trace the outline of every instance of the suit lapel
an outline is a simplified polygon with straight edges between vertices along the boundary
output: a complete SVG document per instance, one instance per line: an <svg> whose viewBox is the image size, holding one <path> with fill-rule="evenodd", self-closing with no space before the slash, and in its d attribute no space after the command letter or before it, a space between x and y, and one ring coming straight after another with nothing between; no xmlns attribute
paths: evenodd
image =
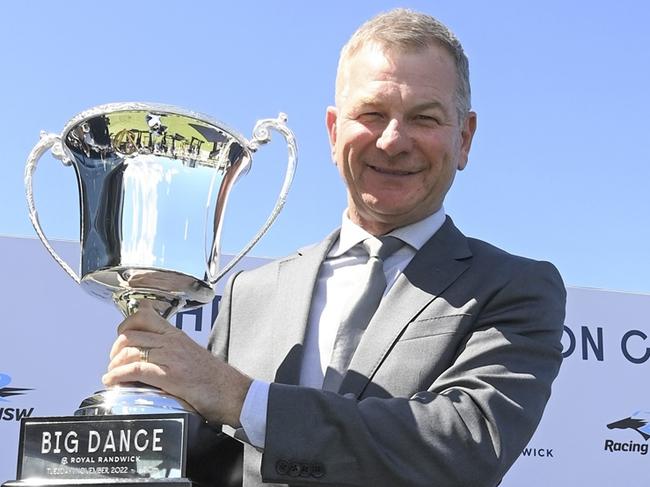
<svg viewBox="0 0 650 487"><path fill-rule="evenodd" d="M448 216L446 222L416 254L384 298L368 326L354 355L350 365L350 370L343 379L339 393L352 393L359 397L407 325L420 314L423 309L437 297L463 273L470 265L468 258L472 255L465 238Z"/></svg>
<svg viewBox="0 0 650 487"><path fill-rule="evenodd" d="M318 244L298 251L298 256L279 262L278 279L277 284L282 296L276 315L280 321L276 323L274 329L282 331L274 337L275 343L274 349L281 355L276 358L281 365L277 368L275 381L287 384L298 384L303 353L303 347L312 299L318 276L320 266L339 234L338 229Z"/></svg>

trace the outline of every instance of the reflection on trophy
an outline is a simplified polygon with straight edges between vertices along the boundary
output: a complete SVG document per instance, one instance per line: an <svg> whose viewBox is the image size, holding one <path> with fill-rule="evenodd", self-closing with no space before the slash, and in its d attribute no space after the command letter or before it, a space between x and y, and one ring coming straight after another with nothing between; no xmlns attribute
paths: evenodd
<svg viewBox="0 0 650 487"><path fill-rule="evenodd" d="M258 121L250 141L218 122L208 117L173 107L140 103L121 103L100 106L81 113L68 123L61 134L44 134L29 156L25 172L25 181L30 218L39 237L52 256L72 278L93 295L113 301L126 316L135 312L145 299L166 319L181 310L197 307L212 301L215 283L235 265L267 231L283 206L295 170L296 146L292 132L285 126L286 116ZM186 479L186 455L191 462L192 435L204 435L207 426L185 402L162 391L140 384L125 384L116 388L99 392L82 402L74 417L25 422L22 426L18 481L6 485L28 481L36 477L48 479L181 478L190 483L206 479ZM254 151L270 140L269 128L285 136L288 147L288 163L284 183L275 206L264 225L247 245L224 268L220 267L220 235L228 196L235 181L250 168ZM45 235L39 222L32 191L32 177L41 156L48 150L65 164L74 166L79 188L81 221L81 266L79 275L57 255ZM61 445L77 445L75 454L98 455L100 442L111 439L138 451L138 455L121 455L128 460L107 472L72 467L57 476L49 475L48 465L55 465L60 471L64 453L69 464L72 453Z"/></svg>

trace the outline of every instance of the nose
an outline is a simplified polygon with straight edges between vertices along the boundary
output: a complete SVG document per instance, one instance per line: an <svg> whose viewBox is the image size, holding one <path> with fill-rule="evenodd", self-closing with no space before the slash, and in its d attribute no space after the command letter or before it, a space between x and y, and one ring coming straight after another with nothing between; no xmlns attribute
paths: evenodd
<svg viewBox="0 0 650 487"><path fill-rule="evenodd" d="M385 152L391 157L399 154L403 152L407 152L410 148L411 140L402 124L395 119L391 119L376 142L376 147Z"/></svg>

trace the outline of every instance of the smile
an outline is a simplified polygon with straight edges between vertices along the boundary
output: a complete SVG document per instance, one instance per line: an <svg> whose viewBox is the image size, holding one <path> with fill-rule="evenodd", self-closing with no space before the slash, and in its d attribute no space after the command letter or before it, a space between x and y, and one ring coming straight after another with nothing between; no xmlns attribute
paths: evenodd
<svg viewBox="0 0 650 487"><path fill-rule="evenodd" d="M371 169L376 172L387 175L396 176L407 176L415 174L420 171L410 171L394 169L387 168L383 168L371 165L366 165Z"/></svg>

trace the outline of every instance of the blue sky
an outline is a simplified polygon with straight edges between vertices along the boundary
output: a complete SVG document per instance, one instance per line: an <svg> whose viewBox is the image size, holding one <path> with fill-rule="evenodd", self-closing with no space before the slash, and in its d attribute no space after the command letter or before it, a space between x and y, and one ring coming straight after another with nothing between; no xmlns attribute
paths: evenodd
<svg viewBox="0 0 650 487"><path fill-rule="evenodd" d="M319 239L339 224L346 196L330 158L324 122L324 110L333 100L333 86L338 50L359 23L378 12L401 5L431 13L449 25L461 39L470 58L474 110L478 111L478 129L467 169L458 174L445 208L465 234L485 239L511 252L555 262L569 285L650 293L650 226L647 219L650 208L650 139L645 121L650 105L650 30L647 26L650 9L643 1L594 2L448 1L301 2L293 1L258 2L242 0L237 2L80 2L7 2L0 18L0 136L4 174L0 184L3 201L0 235L33 236L24 201L23 164L40 131L59 132L70 118L89 107L114 101L149 101L176 105L211 115L249 137L255 121L286 112L299 144L299 167L285 211L252 254L256 256L281 256ZM237 252L264 221L282 181L285 153L278 136L273 145L257 153L251 172L237 184L230 201L223 242L225 252ZM77 184L72 170L44 157L35 178L35 194L42 223L50 238L78 239Z"/></svg>

